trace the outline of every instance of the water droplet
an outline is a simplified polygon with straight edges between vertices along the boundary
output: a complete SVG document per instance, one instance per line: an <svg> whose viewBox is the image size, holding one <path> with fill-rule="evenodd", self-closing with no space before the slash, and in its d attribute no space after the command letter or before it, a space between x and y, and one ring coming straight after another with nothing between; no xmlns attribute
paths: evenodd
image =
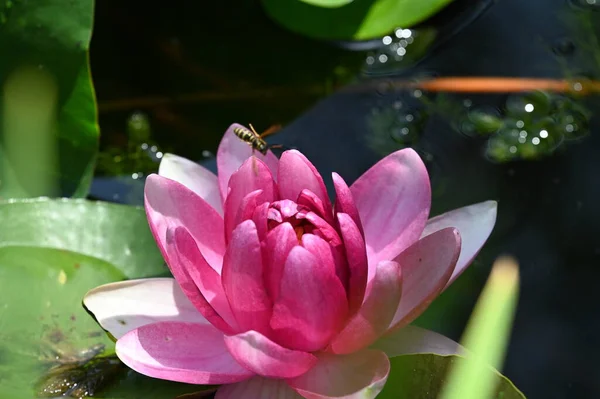
<svg viewBox="0 0 600 399"><path fill-rule="evenodd" d="M140 142L144 142L150 138L151 134L150 121L146 114L138 111L131 114L127 122L127 131L130 139L136 143Z"/></svg>
<svg viewBox="0 0 600 399"><path fill-rule="evenodd" d="M499 112L496 108L481 106L471 109L468 113L468 119L474 126L477 133L484 134L492 133L498 131L504 124Z"/></svg>
<svg viewBox="0 0 600 399"><path fill-rule="evenodd" d="M507 98L505 106L508 114L512 116L522 116L526 115L539 116L546 116L550 111L552 103L550 95L548 93L541 91L535 91L525 94L512 95Z"/></svg>
<svg viewBox="0 0 600 399"><path fill-rule="evenodd" d="M600 0L570 0L570 3L574 6L582 9L594 11L600 11Z"/></svg>

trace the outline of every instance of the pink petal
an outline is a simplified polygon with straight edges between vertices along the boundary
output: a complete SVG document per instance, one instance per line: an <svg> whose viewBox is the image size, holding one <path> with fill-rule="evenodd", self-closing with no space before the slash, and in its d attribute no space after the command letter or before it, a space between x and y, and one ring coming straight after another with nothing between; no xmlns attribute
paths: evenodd
<svg viewBox="0 0 600 399"><path fill-rule="evenodd" d="M264 240L268 232L268 215L270 203L264 203L257 206L253 212L252 219L255 223L260 241Z"/></svg>
<svg viewBox="0 0 600 399"><path fill-rule="evenodd" d="M260 241L259 243L256 227L250 219L236 227L232 235L232 239L225 256L222 278L224 289L235 317L243 331L254 330L264 333L269 333L269 321L271 316L272 302L266 292L263 277L263 267Z"/></svg>
<svg viewBox="0 0 600 399"><path fill-rule="evenodd" d="M447 227L453 227L459 230L462 242L462 246L460 256L451 278L447 284L446 288L461 274L472 261L488 238L494 228L497 212L497 201L487 201L480 203L456 209L433 218L428 221L422 236L424 237L434 232Z"/></svg>
<svg viewBox="0 0 600 399"><path fill-rule="evenodd" d="M465 354L465 349L453 340L435 332L411 325L409 325L387 334L372 345L372 348L384 351L390 358L397 356L409 354L428 353L434 353L440 355L460 355Z"/></svg>
<svg viewBox="0 0 600 399"><path fill-rule="evenodd" d="M313 234L303 234L302 239L302 246L314 255L319 263L321 263L322 267L331 268L335 270L336 274L346 291L348 284L348 271L346 259L343 253L343 249L341 245L336 246L332 246L322 238Z"/></svg>
<svg viewBox="0 0 600 399"><path fill-rule="evenodd" d="M229 193L225 202L225 228L226 238L229 239L231 232L235 227L235 222L245 197L251 193L261 189L261 194L254 200L256 204L261 204L265 202L272 202L275 200L276 188L272 175L267 166L261 161L253 157L246 160L239 169L231 177L229 183Z"/></svg>
<svg viewBox="0 0 600 399"><path fill-rule="evenodd" d="M370 268L374 268L380 260L390 260L395 258L398 254L416 241L420 237L428 217L431 199L431 190L427 171L422 161L416 152L411 149L403 149L389 155L381 160L362 175L350 188L363 225Z"/></svg>
<svg viewBox="0 0 600 399"><path fill-rule="evenodd" d="M327 399L332 398L355 399L369 399L374 398L380 393L384 386L390 370L390 365L388 357L382 351L365 350L348 355L336 355L324 353L319 354L319 361L316 366L301 376L287 380L288 384L305 398L310 399Z"/></svg>
<svg viewBox="0 0 600 399"><path fill-rule="evenodd" d="M163 156L160 163L158 173L159 175L176 181L184 185L206 201L209 204L222 216L223 214L223 208L218 183L218 179L216 175L207 169L193 161L187 159L167 152Z"/></svg>
<svg viewBox="0 0 600 399"><path fill-rule="evenodd" d="M403 284L403 289L401 301L389 329L400 328L408 324L421 314L429 305L443 290L455 267L460 251L461 243L460 236L457 230L453 228L446 228L421 239L403 252L394 260L401 265Z"/></svg>
<svg viewBox="0 0 600 399"><path fill-rule="evenodd" d="M254 373L240 366L230 354L225 345L222 333L210 325L178 322L163 322L143 326L130 332L117 341L116 352L121 361L134 370L142 374L156 378L193 384L222 384L242 381L251 377Z"/></svg>
<svg viewBox="0 0 600 399"><path fill-rule="evenodd" d="M399 264L392 261L382 261L377 266L377 271L369 286L367 295L363 304L359 311L332 342L330 348L333 353L342 354L352 353L366 347L377 340L387 329L395 314L401 297L402 281Z"/></svg>
<svg viewBox="0 0 600 399"><path fill-rule="evenodd" d="M250 146L235 135L232 131L237 127L245 127L234 122L226 131L219 145L217 154L218 179L222 198L224 203L227 196L227 191L230 177L234 174L247 159L253 156L264 162L268 167L273 175L276 176L278 164L278 159L270 150L265 157L259 151L253 151Z"/></svg>
<svg viewBox="0 0 600 399"><path fill-rule="evenodd" d="M349 280L348 294L349 310L351 314L358 310L363 301L367 283L368 269L368 263L365 244L361 233L358 227L349 215L342 213L338 213L337 217L341 232L348 264Z"/></svg>
<svg viewBox="0 0 600 399"><path fill-rule="evenodd" d="M196 242L203 258L219 273L222 266L222 258L225 252L225 247L222 217L207 202L180 183L154 174L147 176L145 187L145 207L151 231L167 263L165 243L167 230L182 227L189 231Z"/></svg>
<svg viewBox="0 0 600 399"><path fill-rule="evenodd" d="M316 213L312 212L309 212L303 217L313 225L319 230L319 236L326 240L330 245L334 246L338 246L342 244L342 241L335 228L320 217Z"/></svg>
<svg viewBox="0 0 600 399"><path fill-rule="evenodd" d="M95 288L86 293L83 302L87 310L92 313L100 325L117 339L130 331L142 326L160 321L181 321L199 323L207 323L206 319L202 316L186 296L173 278L151 278L118 282L103 285Z"/></svg>
<svg viewBox="0 0 600 399"><path fill-rule="evenodd" d="M218 389L215 399L300 399L304 398L290 388L284 380L265 378L257 376L241 382L222 386Z"/></svg>
<svg viewBox="0 0 600 399"><path fill-rule="evenodd" d="M321 176L317 170L303 154L296 150L290 150L283 153L279 162L278 178L279 190L281 199L288 199L296 202L303 189L309 190L313 193L322 201L324 209L328 210L332 209L325 185Z"/></svg>
<svg viewBox="0 0 600 399"><path fill-rule="evenodd" d="M310 190L305 189L301 191L301 192L296 201L298 205L303 205L307 207L318 215L326 221L331 224L334 222L332 210L331 208L326 208L320 198Z"/></svg>
<svg viewBox="0 0 600 399"><path fill-rule="evenodd" d="M316 364L317 358L313 355L309 353L284 348L263 335L255 331L250 331L233 336L225 336L225 343L231 354L241 365L257 374L265 377L278 378L292 378L303 374Z"/></svg>
<svg viewBox="0 0 600 399"><path fill-rule="evenodd" d="M167 249L170 262L169 267L184 291L204 316L217 328L226 333L232 333L239 330L238 324L234 317L221 283L221 276L209 266L200 253L191 235L184 228L177 228L174 232L168 231Z"/></svg>
<svg viewBox="0 0 600 399"><path fill-rule="evenodd" d="M333 182L336 193L335 210L336 213L344 213L350 216L359 229L363 236L364 232L358 211L350 190L346 183L341 176L334 172L332 175Z"/></svg>
<svg viewBox="0 0 600 399"><path fill-rule="evenodd" d="M346 317L348 309L345 291L333 268L320 264L316 257L303 247L297 246L291 250L285 263L281 281L280 294L274 305L271 326L274 331L274 339L283 346L293 349L310 352L324 348L333 335L338 331Z"/></svg>
<svg viewBox="0 0 600 399"><path fill-rule="evenodd" d="M295 232L290 223L283 223L272 230L268 233L265 239L261 244L264 268L264 277L267 290L270 298L274 301L279 297L280 285L285 263L290 252L294 247L298 245L298 240Z"/></svg>
<svg viewBox="0 0 600 399"><path fill-rule="evenodd" d="M234 228L244 221L252 219L259 204L268 204L270 203L265 201L265 197L262 190L256 190L246 195L236 209L231 209L226 212L225 221L225 226L226 242L229 243L231 239L231 235ZM228 207L227 202L225 207ZM227 201L229 201L230 196Z"/></svg>

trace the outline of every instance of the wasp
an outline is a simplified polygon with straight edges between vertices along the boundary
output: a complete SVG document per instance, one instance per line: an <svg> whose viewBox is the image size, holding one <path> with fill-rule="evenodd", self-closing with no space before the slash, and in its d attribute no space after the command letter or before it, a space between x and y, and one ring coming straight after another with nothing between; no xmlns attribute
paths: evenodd
<svg viewBox="0 0 600 399"><path fill-rule="evenodd" d="M262 155L266 155L269 149L276 148L281 148L281 145L273 145L269 146L263 138L280 130L282 126L278 125L272 126L265 131L261 134L257 133L253 126L249 124L251 130L247 129L243 127L236 127L233 131L235 135L243 141L249 144L253 151L259 151Z"/></svg>

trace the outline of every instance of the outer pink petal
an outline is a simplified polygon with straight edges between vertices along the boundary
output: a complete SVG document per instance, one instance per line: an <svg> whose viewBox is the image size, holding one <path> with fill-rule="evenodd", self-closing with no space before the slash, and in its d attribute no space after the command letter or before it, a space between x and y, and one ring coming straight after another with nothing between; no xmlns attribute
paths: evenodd
<svg viewBox="0 0 600 399"><path fill-rule="evenodd" d="M364 350L348 355L319 354L319 361L316 366L301 376L288 380L288 384L305 398L312 399L327 399L332 398L355 399L371 399L376 397L384 387L390 370L390 365L388 357L382 351Z"/></svg>
<svg viewBox="0 0 600 399"><path fill-rule="evenodd" d="M199 323L207 323L206 319L202 316L186 296L173 278L152 278L148 279L131 280L106 284L95 288L86 293L83 302L87 310L92 313L100 325L117 339L132 330L144 325L155 323L159 321L181 321Z"/></svg>
<svg viewBox="0 0 600 399"><path fill-rule="evenodd" d="M187 294L192 296L197 308L213 325L225 333L231 333L239 329L222 286L220 275L208 265L198 250L195 242L189 233L184 228L177 228L174 232L168 231L167 247L171 271Z"/></svg>
<svg viewBox="0 0 600 399"><path fill-rule="evenodd" d="M349 215L358 227L362 235L364 235L363 229L358 210L355 203L350 190L343 178L335 172L332 175L333 182L336 193L335 210L336 213L344 213Z"/></svg>
<svg viewBox="0 0 600 399"><path fill-rule="evenodd" d="M430 208L431 198L431 192L428 174L424 164L416 152L411 149L404 149L391 154L381 160L361 176L350 188L363 225L370 269L375 267L380 260L392 260L402 251L415 242L420 237L426 223Z"/></svg>
<svg viewBox="0 0 600 399"><path fill-rule="evenodd" d="M245 127L234 122L226 131L220 143L217 153L217 157L218 177L221 194L224 203L227 196L228 183L230 178L249 157L254 156L264 162L272 172L273 176L276 176L278 161L277 157L269 150L265 157L257 151L253 151L249 145L237 137L233 132L234 128L239 127Z"/></svg>
<svg viewBox="0 0 600 399"><path fill-rule="evenodd" d="M283 273L285 263L290 252L294 247L298 245L298 240L295 232L290 223L283 223L272 230L268 233L265 239L261 244L263 258L264 272L264 278L267 291L271 299L275 301L279 296L281 280Z"/></svg>
<svg viewBox="0 0 600 399"><path fill-rule="evenodd" d="M289 348L308 352L312 352L324 348L334 334L337 333L346 317L348 311L345 291L333 268L320 264L316 257L303 247L297 246L291 250L285 263L281 281L280 294L274 305L271 326L274 331L274 339L280 344Z"/></svg>
<svg viewBox="0 0 600 399"><path fill-rule="evenodd" d="M401 297L402 283L399 263L391 261L382 261L377 266L376 276L371 280L367 295L363 304L359 311L332 342L330 348L333 353L342 354L352 353L369 345L374 342L386 331L396 312Z"/></svg>
<svg viewBox="0 0 600 399"><path fill-rule="evenodd" d="M221 386L217 392L215 399L300 399L304 398L290 388L284 380L266 378L257 376L250 379L237 383Z"/></svg>
<svg viewBox="0 0 600 399"><path fill-rule="evenodd" d="M293 378L305 373L317 363L317 358L310 353L288 349L279 345L263 335L255 331L250 331L233 336L225 336L225 343L233 357L243 366L257 374L265 377L278 378Z"/></svg>
<svg viewBox="0 0 600 399"><path fill-rule="evenodd" d="M255 203L260 204L266 202L273 202L276 198L276 187L271 173L266 165L261 161L253 157L247 159L237 171L231 175L229 182L229 193L225 202L225 229L226 237L229 238L231 231L236 227L234 223L245 198L249 194L260 189L262 193L256 198Z"/></svg>
<svg viewBox="0 0 600 399"><path fill-rule="evenodd" d="M426 236L434 232L447 227L455 227L459 231L462 241L462 246L460 256L451 278L447 284L446 288L462 273L475 257L491 233L495 224L497 212L497 201L487 201L484 202L460 208L435 217L428 221L422 236Z"/></svg>
<svg viewBox="0 0 600 399"><path fill-rule="evenodd" d="M267 294L263 277L263 267L261 249L255 225L250 219L236 227L232 235L232 239L225 256L222 278L224 289L235 317L243 331L254 330L264 333L268 333L272 307L272 302Z"/></svg>
<svg viewBox="0 0 600 399"><path fill-rule="evenodd" d="M453 340L435 332L411 325L409 325L391 332L378 340L371 348L383 350L390 358L397 356L409 354L428 353L434 353L440 355L457 355L466 354L465 349Z"/></svg>
<svg viewBox="0 0 600 399"><path fill-rule="evenodd" d="M116 348L117 355L127 366L140 373L151 377L194 384L220 384L238 382L251 377L253 373L239 365L230 354L225 345L222 332L207 324L199 324L175 322L165 322L143 326L130 332L117 341Z"/></svg>
<svg viewBox="0 0 600 399"><path fill-rule="evenodd" d="M283 153L279 162L278 179L280 198L295 201L304 189L310 190L313 193L322 201L324 209L328 210L332 209L325 185L321 176L317 170L303 154L296 150L290 150Z"/></svg>
<svg viewBox="0 0 600 399"><path fill-rule="evenodd" d="M368 271L368 261L363 237L358 227L349 215L342 213L338 213L337 217L340 230L344 244L348 266L349 279L348 292L349 309L351 314L360 308L363 301L367 283Z"/></svg>
<svg viewBox="0 0 600 399"><path fill-rule="evenodd" d="M390 330L400 328L408 324L421 314L429 305L443 290L455 267L460 251L461 240L458 231L453 228L447 228L432 234L418 241L406 250L395 259L401 266L403 281L403 292L399 307L390 326Z"/></svg>
<svg viewBox="0 0 600 399"><path fill-rule="evenodd" d="M197 163L187 159L170 153L165 153L161 160L158 173L159 175L176 181L184 185L201 197L217 211L222 217L223 213L223 208L219 189L217 176L212 172Z"/></svg>
<svg viewBox="0 0 600 399"><path fill-rule="evenodd" d="M182 184L155 174L151 174L147 177L145 185L145 206L150 228L166 261L166 236L167 230L182 227L189 231L196 242L201 253L205 260L219 273L222 266L222 258L225 252L225 246L223 228L223 219L207 202Z"/></svg>

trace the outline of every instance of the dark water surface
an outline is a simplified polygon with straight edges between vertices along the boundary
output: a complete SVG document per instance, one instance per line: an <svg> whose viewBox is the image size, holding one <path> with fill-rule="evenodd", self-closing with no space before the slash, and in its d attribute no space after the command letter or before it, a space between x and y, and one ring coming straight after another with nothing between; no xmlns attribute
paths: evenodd
<svg viewBox="0 0 600 399"><path fill-rule="evenodd" d="M253 2L222 6L191 2L173 2L154 9L143 1L98 1L92 52L92 66L100 105L103 148L127 146L126 121L138 109L148 116L156 146L211 165L210 152L214 153L221 134L231 122L250 123L262 129L279 122L286 126L271 141L298 148L312 160L325 177L335 170L350 183L387 152L400 148L393 138L398 132L424 156L429 167L434 189L433 214L488 199L499 200L499 218L494 234L470 272L421 321L457 340L495 256L508 252L520 259L522 283L520 300L504 373L530 398L600 398L600 318L600 210L600 142L598 118L578 122L581 129L590 132L585 138L562 144L554 154L535 160L496 163L485 157L486 140L457 132L446 112L431 112L420 95L437 104L459 104L457 114L467 106L502 110L515 99L506 94L469 96L419 93L392 88L397 81L427 76L485 76L562 78L577 76L597 78L600 73L600 11L600 7L587 0L531 0L473 1L469 8L460 0L449 14L432 22L439 29L438 48L427 56L411 58L409 45L404 61L394 62L389 49L358 52L310 40L285 31L270 21ZM133 180L126 176L124 190L115 198L115 181L97 180L93 196L120 201L139 202L139 191L126 195ZM594 115L600 110L598 98L592 96L571 100Z"/></svg>

